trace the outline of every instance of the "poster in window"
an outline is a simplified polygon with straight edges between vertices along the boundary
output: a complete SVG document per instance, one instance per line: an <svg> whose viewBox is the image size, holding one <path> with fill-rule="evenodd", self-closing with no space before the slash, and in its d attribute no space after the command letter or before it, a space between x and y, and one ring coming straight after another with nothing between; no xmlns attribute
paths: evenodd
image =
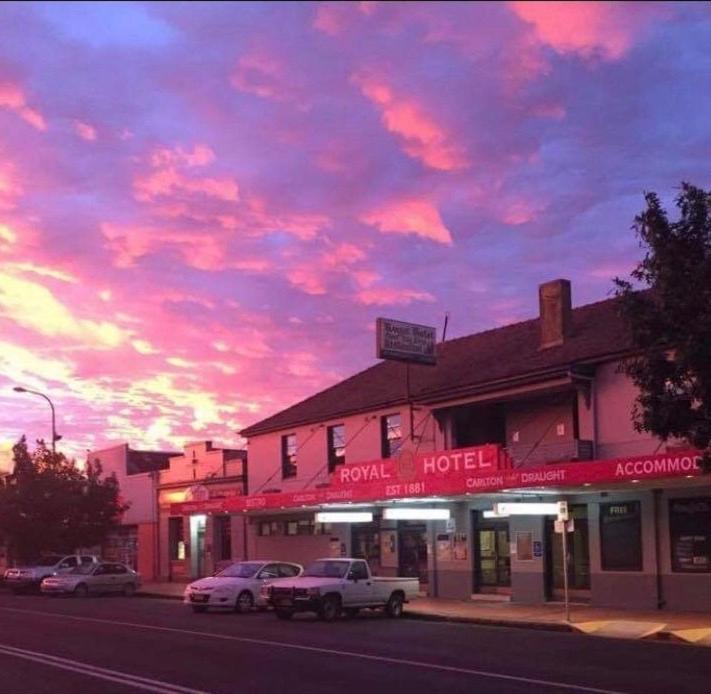
<svg viewBox="0 0 711 694"><path fill-rule="evenodd" d="M452 539L450 533L437 534L437 541L436 545L437 549L437 560L444 562L452 561L453 556L452 547Z"/></svg>
<svg viewBox="0 0 711 694"><path fill-rule="evenodd" d="M670 501L670 513L669 517L671 538L672 568L673 572L696 573L711 573L711 497L698 497L697 498L675 499Z"/></svg>
<svg viewBox="0 0 711 694"><path fill-rule="evenodd" d="M641 518L641 505L639 501L626 501L600 504L600 526L601 566L604 571L641 571L643 566Z"/></svg>
<svg viewBox="0 0 711 694"><path fill-rule="evenodd" d="M453 540L453 559L456 561L466 561L468 557L468 534L461 532L457 533L454 533Z"/></svg>
<svg viewBox="0 0 711 694"><path fill-rule="evenodd" d="M533 533L530 531L520 531L516 533L516 553L518 561L533 561Z"/></svg>

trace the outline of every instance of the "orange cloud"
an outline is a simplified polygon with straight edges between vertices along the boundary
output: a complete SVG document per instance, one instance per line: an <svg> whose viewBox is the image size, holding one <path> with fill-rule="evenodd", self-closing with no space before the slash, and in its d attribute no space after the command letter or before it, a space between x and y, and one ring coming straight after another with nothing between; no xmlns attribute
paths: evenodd
<svg viewBox="0 0 711 694"><path fill-rule="evenodd" d="M645 3L634 3L631 7L624 3L602 2L570 2L516 1L509 4L514 13L523 20L533 25L536 36L541 42L550 46L559 53L577 53L588 56L598 53L607 60L617 60L626 54L640 34L659 11Z"/></svg>
<svg viewBox="0 0 711 694"><path fill-rule="evenodd" d="M421 161L427 166L436 170L449 171L465 168L469 166L468 158L462 148L451 142L452 138L412 99L400 98L396 97L389 86L382 81L367 76L357 75L352 79L360 88L362 93L376 105L381 112L381 119L387 130L403 139L403 149L410 156Z"/></svg>
<svg viewBox="0 0 711 694"><path fill-rule="evenodd" d="M27 104L24 93L18 86L8 82L0 82L0 107L5 108L15 113L33 127L39 130L43 131L47 128L46 123L43 117L37 110L30 108Z"/></svg>
<svg viewBox="0 0 711 694"><path fill-rule="evenodd" d="M430 201L416 198L411 198L393 201L361 216L360 221L377 228L384 233L413 234L446 245L452 245L452 238L437 209Z"/></svg>

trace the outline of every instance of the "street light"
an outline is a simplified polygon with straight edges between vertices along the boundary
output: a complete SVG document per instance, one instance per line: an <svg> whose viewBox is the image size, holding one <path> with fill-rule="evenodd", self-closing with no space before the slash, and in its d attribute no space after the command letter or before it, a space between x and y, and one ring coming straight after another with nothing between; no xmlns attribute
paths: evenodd
<svg viewBox="0 0 711 694"><path fill-rule="evenodd" d="M52 434L52 453L56 454L56 441L61 439L62 437L56 433L55 422L55 410L53 404L48 396L40 392L24 388L24 387L17 386L12 389L19 393L27 393L34 394L43 398L48 402L51 410Z"/></svg>

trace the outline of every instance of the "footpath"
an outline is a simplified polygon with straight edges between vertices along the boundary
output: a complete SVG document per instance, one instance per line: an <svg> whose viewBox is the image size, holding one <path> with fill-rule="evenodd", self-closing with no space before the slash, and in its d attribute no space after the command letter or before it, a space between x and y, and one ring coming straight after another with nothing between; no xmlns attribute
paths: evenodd
<svg viewBox="0 0 711 694"><path fill-rule="evenodd" d="M509 602L468 601L421 597L408 604L404 615L413 618L487 625L574 632L611 638L672 640L677 642L711 647L711 614L702 612L650 611L592 607L578 603L570 605L570 621L566 621L564 605L560 603L549 603L542 605L527 605ZM186 583L145 583L137 594L148 597L181 600Z"/></svg>

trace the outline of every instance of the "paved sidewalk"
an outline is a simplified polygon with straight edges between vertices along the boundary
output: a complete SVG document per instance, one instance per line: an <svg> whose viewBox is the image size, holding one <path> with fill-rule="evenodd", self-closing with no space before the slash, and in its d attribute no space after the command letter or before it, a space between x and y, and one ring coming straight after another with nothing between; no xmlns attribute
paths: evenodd
<svg viewBox="0 0 711 694"><path fill-rule="evenodd" d="M578 604L570 605L570 622L566 622L564 604L526 605L508 602L466 601L431 598L418 598L407 605L406 615L424 619L565 631L578 631L592 635L620 638L651 638L672 639L702 645L711 645L711 613L629 610L594 607ZM180 600L187 583L145 583L139 591L140 595Z"/></svg>

